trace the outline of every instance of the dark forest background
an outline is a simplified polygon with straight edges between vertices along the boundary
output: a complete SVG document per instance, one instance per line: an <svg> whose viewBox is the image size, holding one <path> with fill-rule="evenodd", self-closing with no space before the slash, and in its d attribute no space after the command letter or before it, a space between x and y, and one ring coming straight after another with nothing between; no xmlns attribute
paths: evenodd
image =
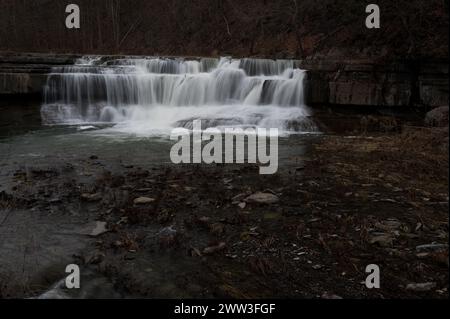
<svg viewBox="0 0 450 319"><path fill-rule="evenodd" d="M324 55L328 57L374 57L378 58L393 57L448 57L448 0L374 0L370 1L354 0L191 0L75 0L68 1L54 0L0 0L0 51L128 54L205 55L265 56L278 58L316 56ZM65 7L71 3L79 4L81 11L81 30L68 30L65 26ZM364 24L366 19L365 6L370 3L379 4L381 11L381 29L366 29Z"/></svg>

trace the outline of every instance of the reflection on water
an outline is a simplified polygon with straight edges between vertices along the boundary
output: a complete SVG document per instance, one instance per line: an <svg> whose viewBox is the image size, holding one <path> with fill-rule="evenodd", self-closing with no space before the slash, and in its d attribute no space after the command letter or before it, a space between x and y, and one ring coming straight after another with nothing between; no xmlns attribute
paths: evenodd
<svg viewBox="0 0 450 319"><path fill-rule="evenodd" d="M37 299L116 299L127 298L128 296L117 291L112 282L105 277L98 273L89 269L84 269L80 272L84 275L82 276L83 284L79 289L70 289L66 288L65 278L54 285L48 290L37 297Z"/></svg>

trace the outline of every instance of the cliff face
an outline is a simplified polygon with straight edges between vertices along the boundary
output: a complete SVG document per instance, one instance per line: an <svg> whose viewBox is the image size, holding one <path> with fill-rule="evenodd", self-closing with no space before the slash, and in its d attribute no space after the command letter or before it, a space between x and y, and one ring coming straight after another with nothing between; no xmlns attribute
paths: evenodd
<svg viewBox="0 0 450 319"><path fill-rule="evenodd" d="M443 105L448 105L449 98L448 77L448 61L398 61L387 64L380 64L364 61L353 60L341 61L326 60L322 61L314 60L306 60L301 63L302 68L310 70L307 85L310 104L340 105L377 106L402 107L421 107L430 108Z"/></svg>
<svg viewBox="0 0 450 319"><path fill-rule="evenodd" d="M189 55L215 56L219 55L303 58L311 56L340 59L352 57L377 59L439 57L445 58L448 54L448 1L444 0L380 0L376 1L381 11L381 29L369 29L365 27L366 5L374 1L356 0L193 0L82 0L72 1L81 7L81 30L68 30L65 26L65 8L68 2L57 0L40 0L20 1L0 0L0 50L20 52L62 52L79 53Z"/></svg>

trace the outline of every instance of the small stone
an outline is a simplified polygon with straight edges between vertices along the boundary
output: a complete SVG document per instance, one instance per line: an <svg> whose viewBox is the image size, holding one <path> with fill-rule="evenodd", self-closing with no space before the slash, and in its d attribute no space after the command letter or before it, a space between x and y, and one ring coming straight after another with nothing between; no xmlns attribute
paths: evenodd
<svg viewBox="0 0 450 319"><path fill-rule="evenodd" d="M416 257L420 259L426 258L430 256L430 254L425 252L421 252L423 253L418 253L417 252Z"/></svg>
<svg viewBox="0 0 450 319"><path fill-rule="evenodd" d="M395 203L397 203L397 201L393 199L386 198L384 199L380 199L380 202Z"/></svg>
<svg viewBox="0 0 450 319"><path fill-rule="evenodd" d="M449 116L449 106L442 106L434 109L430 111L426 114L425 121L425 125L432 127L441 127L448 126L449 122L448 118Z"/></svg>
<svg viewBox="0 0 450 319"><path fill-rule="evenodd" d="M104 260L105 256L103 253L98 253L93 255L89 258L88 263L91 264L96 265L100 263Z"/></svg>
<svg viewBox="0 0 450 319"><path fill-rule="evenodd" d="M143 205L152 203L156 200L154 198L144 197L139 197L134 200L134 204L137 205Z"/></svg>
<svg viewBox="0 0 450 319"><path fill-rule="evenodd" d="M240 209L245 209L246 205L246 203L244 202L242 202L238 204L238 207L242 208Z"/></svg>
<svg viewBox="0 0 450 319"><path fill-rule="evenodd" d="M215 223L208 226L210 227L210 231L212 234L219 235L223 234L225 231L225 225L221 223Z"/></svg>
<svg viewBox="0 0 450 319"><path fill-rule="evenodd" d="M86 201L90 202L94 202L99 201L103 198L102 197L100 193L91 194L87 193L83 193L82 195L81 193L81 198Z"/></svg>
<svg viewBox="0 0 450 319"><path fill-rule="evenodd" d="M241 200L242 200L248 195L244 193L240 193L242 194L239 194L235 196L232 198L232 202L233 204L241 202Z"/></svg>
<svg viewBox="0 0 450 319"><path fill-rule="evenodd" d="M264 214L264 219L267 220L272 220L279 219L281 216L281 214L276 212L269 212Z"/></svg>
<svg viewBox="0 0 450 319"><path fill-rule="evenodd" d="M274 204L278 202L279 202L279 198L275 195L270 193L263 193L259 192L248 196L245 200L246 202L262 204Z"/></svg>
<svg viewBox="0 0 450 319"><path fill-rule="evenodd" d="M323 268L323 266L318 264L311 267L315 270L319 270Z"/></svg>
<svg viewBox="0 0 450 319"><path fill-rule="evenodd" d="M207 225L211 222L211 218L206 216L201 216L203 217L198 218L198 221L200 224Z"/></svg>
<svg viewBox="0 0 450 319"><path fill-rule="evenodd" d="M213 254L222 250L226 248L226 243L222 242L215 246L212 246L208 247L203 250L203 254L207 255L209 254Z"/></svg>
<svg viewBox="0 0 450 319"><path fill-rule="evenodd" d="M428 244L416 246L416 250L419 252L434 251L439 251L448 249L448 245L444 244L434 243L430 243L432 244Z"/></svg>
<svg viewBox="0 0 450 319"><path fill-rule="evenodd" d="M390 234L386 234L382 233L382 234L373 235L369 242L372 244L377 244L382 247L389 247L393 246L394 239Z"/></svg>
<svg viewBox="0 0 450 319"><path fill-rule="evenodd" d="M430 291L436 287L436 283L434 282L428 282L424 283L412 283L407 285L406 290L410 290L420 292Z"/></svg>
<svg viewBox="0 0 450 319"><path fill-rule="evenodd" d="M342 297L335 294L330 294L326 292L320 297L323 299L343 299Z"/></svg>
<svg viewBox="0 0 450 319"><path fill-rule="evenodd" d="M178 232L172 226L168 227L166 227L160 230L158 234L158 237L160 246L169 247L174 245L177 241Z"/></svg>
<svg viewBox="0 0 450 319"><path fill-rule="evenodd" d="M386 231L393 231L399 229L402 225L401 223L395 220L388 220L377 223L375 225L376 228Z"/></svg>

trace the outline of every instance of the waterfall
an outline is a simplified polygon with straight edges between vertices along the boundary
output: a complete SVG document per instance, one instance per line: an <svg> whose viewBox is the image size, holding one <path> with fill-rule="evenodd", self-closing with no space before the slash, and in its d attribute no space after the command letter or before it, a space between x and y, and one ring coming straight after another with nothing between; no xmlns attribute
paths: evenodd
<svg viewBox="0 0 450 319"><path fill-rule="evenodd" d="M45 89L45 99L41 109L42 120L47 124L112 123L119 127L126 128L132 131L159 129L168 129L179 126L189 126L193 119L200 119L208 126L228 126L233 125L278 128L284 131L312 132L316 130L310 111L304 102L304 85L305 71L296 67L296 61L288 60L213 58L191 59L150 57L146 58L124 58L84 57L71 66L55 67L49 75Z"/></svg>

